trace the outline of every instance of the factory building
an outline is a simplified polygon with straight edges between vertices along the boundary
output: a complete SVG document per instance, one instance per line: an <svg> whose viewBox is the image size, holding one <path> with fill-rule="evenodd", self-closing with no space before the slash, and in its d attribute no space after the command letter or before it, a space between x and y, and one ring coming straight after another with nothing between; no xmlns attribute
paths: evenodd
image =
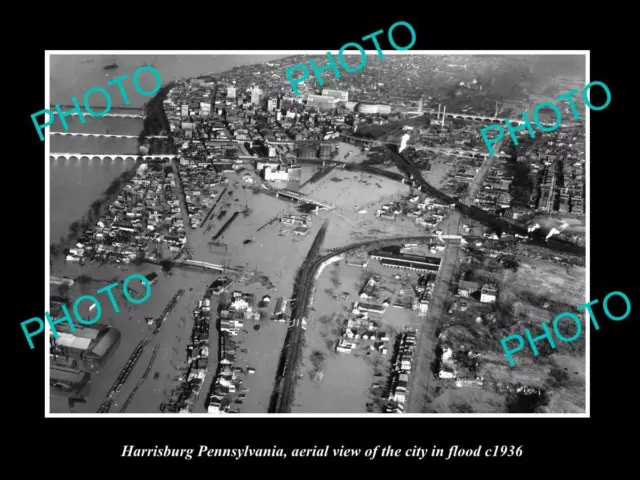
<svg viewBox="0 0 640 480"><path fill-rule="evenodd" d="M65 324L57 328L59 336L57 340L52 336L51 364L71 368L75 368L82 371L90 372L99 371L106 363L118 346L120 341L120 331L113 327L99 328L77 328L73 331L67 330Z"/></svg>

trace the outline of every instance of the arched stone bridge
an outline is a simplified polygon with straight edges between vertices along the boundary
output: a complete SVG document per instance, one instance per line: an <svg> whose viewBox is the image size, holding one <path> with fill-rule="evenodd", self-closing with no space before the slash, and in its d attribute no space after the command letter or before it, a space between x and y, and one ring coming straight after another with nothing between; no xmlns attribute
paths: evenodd
<svg viewBox="0 0 640 480"><path fill-rule="evenodd" d="M89 116L97 118L108 117L125 117L142 118L145 117L141 114L118 113L108 113L104 115L95 116L87 112L83 112L83 116ZM76 112L71 112L65 116L76 116L79 114ZM54 115L58 115L57 111L50 113ZM65 113L67 112L62 112Z"/></svg>
<svg viewBox="0 0 640 480"><path fill-rule="evenodd" d="M137 135L117 134L93 133L66 132L57 132L49 131L50 135L59 135L74 136L97 137L125 138L130 138L134 139L139 137ZM162 138L166 139L168 136L149 136L145 138Z"/></svg>
<svg viewBox="0 0 640 480"><path fill-rule="evenodd" d="M50 153L50 157L56 159L62 158L66 159L70 159L74 157L79 159L84 158L92 159L97 157L101 160L108 159L116 160L119 158L124 160L131 159L135 160L142 159L146 161L153 161L170 160L180 156L172 154L155 154L151 155L129 154L122 154L118 153L110 154L76 153L54 153Z"/></svg>
<svg viewBox="0 0 640 480"><path fill-rule="evenodd" d="M445 117L449 119L457 119L472 120L490 124L507 124L504 118L491 117L460 113L446 113ZM525 123L524 120L509 119L512 124L516 124L521 125ZM424 113L433 114L437 115L438 111L434 109L434 110L425 111ZM547 123L542 122L540 123L542 126L549 127L554 126L554 124ZM565 124L561 124L562 127L566 126ZM418 113L416 112L410 112L413 113Z"/></svg>

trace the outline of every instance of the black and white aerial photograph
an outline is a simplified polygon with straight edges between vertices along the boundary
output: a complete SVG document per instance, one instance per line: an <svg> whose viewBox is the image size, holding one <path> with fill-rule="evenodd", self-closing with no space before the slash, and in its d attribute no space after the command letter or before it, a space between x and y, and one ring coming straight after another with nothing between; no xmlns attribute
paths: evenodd
<svg viewBox="0 0 640 480"><path fill-rule="evenodd" d="M33 121L47 153L46 229L49 312L54 327L32 337L34 343L46 342L45 388L47 417L264 415L372 417L383 416L588 416L588 316L575 308L588 303L589 119L599 114L583 92L592 80L588 73L589 52L442 52L385 50L383 55L367 46L366 57L351 49L339 60L322 52L179 52L148 51L104 53L48 51L47 106ZM581 323L553 320L564 312L574 312Z"/></svg>

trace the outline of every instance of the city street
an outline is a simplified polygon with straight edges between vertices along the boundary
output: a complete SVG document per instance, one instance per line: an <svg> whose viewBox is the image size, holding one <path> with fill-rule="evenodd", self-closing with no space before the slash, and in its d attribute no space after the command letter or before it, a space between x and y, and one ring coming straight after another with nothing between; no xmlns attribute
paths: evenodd
<svg viewBox="0 0 640 480"><path fill-rule="evenodd" d="M431 370L437 341L435 334L438 324L446 316L445 305L451 290L451 284L460 251L460 246L448 244L446 249L436 283L426 319L421 331L420 341L416 354L417 361L412 372L411 385L406 413L421 413L425 406L427 390L432 374ZM481 187L496 157L488 157L468 187L467 192L460 202L466 205L472 205L474 199ZM441 222L440 227L447 235L460 235L460 224L462 216L458 210L451 210L450 214Z"/></svg>

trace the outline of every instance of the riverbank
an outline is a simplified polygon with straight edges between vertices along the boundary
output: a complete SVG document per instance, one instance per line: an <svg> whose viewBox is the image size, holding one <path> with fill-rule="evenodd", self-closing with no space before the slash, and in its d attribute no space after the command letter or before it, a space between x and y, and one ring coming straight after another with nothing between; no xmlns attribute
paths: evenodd
<svg viewBox="0 0 640 480"><path fill-rule="evenodd" d="M62 253L79 238L85 230L98 220L104 212L117 198L124 187L135 175L143 160L138 158L131 168L124 172L114 180L98 199L94 200L86 214L69 225L69 232L66 237L62 237L56 242L50 238L50 252L53 257ZM138 136L138 149L147 143L147 136L167 135L168 139L151 139L149 153L156 154L161 153L176 154L177 150L173 142L169 123L163 108L163 103L175 83L171 82L162 88L158 92L145 106L145 112L143 122L143 129Z"/></svg>
<svg viewBox="0 0 640 480"><path fill-rule="evenodd" d="M141 144L146 143L146 137L159 135L160 136L166 135L168 139L152 139L149 145L150 147L149 154L177 154L177 150L173 142L173 138L169 122L166 116L163 103L170 91L175 85L174 81L169 84L161 88L158 92L145 106L145 117L143 121L143 131L140 135L139 140Z"/></svg>
<svg viewBox="0 0 640 480"><path fill-rule="evenodd" d="M69 245L74 244L80 235L90 226L96 222L108 207L116 200L122 189L135 175L136 171L143 162L143 159L137 159L132 166L116 178L111 183L99 198L94 201L85 215L73 222L69 226L69 232L66 237L61 237L57 243L50 239L50 252L52 256L56 256L64 252Z"/></svg>

